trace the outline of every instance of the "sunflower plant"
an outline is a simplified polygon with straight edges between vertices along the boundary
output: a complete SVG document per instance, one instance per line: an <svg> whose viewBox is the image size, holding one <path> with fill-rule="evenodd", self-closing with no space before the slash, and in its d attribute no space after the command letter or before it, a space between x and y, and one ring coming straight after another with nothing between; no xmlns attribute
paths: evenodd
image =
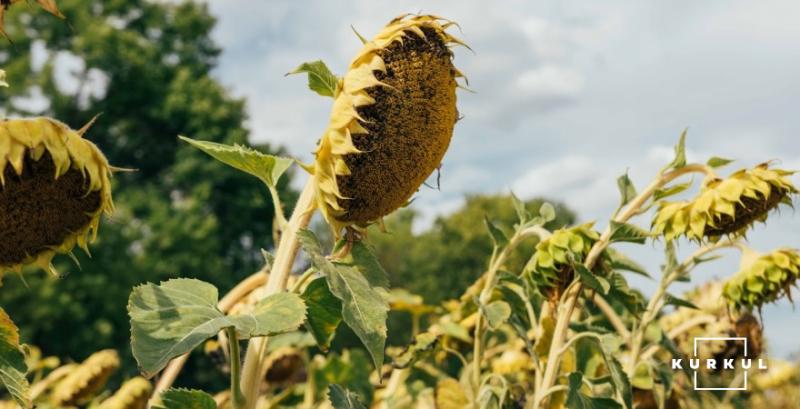
<svg viewBox="0 0 800 409"><path fill-rule="evenodd" d="M275 204L279 241L273 253L264 251L264 266L222 297L213 284L186 277L134 287L128 300L132 352L141 373L113 391L104 388L120 361L116 350L99 351L80 363L60 363L19 342L19 329L0 308L0 379L10 395L9 405L30 407L167 408L222 408L247 409L275 407L334 408L607 408L732 407L770 399L769 388L796 388L798 367L787 362L758 378L754 394L732 397L695 393L688 375L668 368L669 358L688 356L693 334L748 338L752 356L763 352L762 322L755 314L764 304L789 296L800 275L800 252L787 247L760 254L742 241L755 222L766 222L774 209L791 204L796 191L791 172L766 163L721 176L717 173L731 161L715 157L704 163L687 163L684 132L675 148L675 158L638 190L626 173L618 178L620 204L606 222L589 222L550 231L545 226L556 217L553 205L544 204L534 213L513 196L518 221L511 230L498 227L488 214L484 222L493 248L484 273L458 298L435 306L401 289L390 289L387 274L369 243L369 235L381 233L382 219L406 204L444 159L459 118L456 95L464 76L454 65L453 47L466 45L451 33L456 23L433 15L402 15L390 21L375 37L366 40L341 77L320 61L304 63L288 74L307 74L309 89L333 100L329 122L316 146L314 163L307 164L240 146L180 138L213 158L260 179ZM56 274L50 259L77 246L86 250L97 233L101 216L113 210L110 180L115 169L85 136L90 124L76 130L51 118L4 119L0 127L0 270L21 274L25 266L37 266ZM225 391L206 391L172 388L190 352L201 346L231 379ZM656 291L649 298L628 286L627 274L655 276L622 252L620 243L661 246L666 254ZM688 281L696 266L716 260L733 249L741 254L741 268L727 279L700 287L681 299L669 291L674 282ZM308 180L291 214L285 214L276 185L294 164L308 172ZM393 310L411 314L413 323L408 346L387 346L387 316ZM701 351L712 360L743 356L737 345L724 343ZM330 351L340 327L348 327L362 346ZM308 225L318 209L335 242L327 246ZM706 381L736 386L742 380L700 371ZM680 261L675 247L685 238L693 248L689 257ZM522 268L512 268L508 258L523 251L530 259ZM46 10L58 14L53 1L38 1ZM636 221L650 214L650 225ZM15 2L4 2L1 13Z"/></svg>

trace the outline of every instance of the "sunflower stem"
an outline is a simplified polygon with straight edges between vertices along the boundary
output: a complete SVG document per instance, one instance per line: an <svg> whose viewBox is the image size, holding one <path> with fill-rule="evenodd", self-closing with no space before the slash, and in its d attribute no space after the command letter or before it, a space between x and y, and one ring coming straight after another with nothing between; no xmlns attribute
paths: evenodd
<svg viewBox="0 0 800 409"><path fill-rule="evenodd" d="M288 223L280 238L271 272L264 288L264 297L284 291L299 248L298 235L299 230L308 226L314 209L315 188L313 178L309 178L298 200L296 206ZM246 400L245 409L254 409L258 396L259 387L263 378L264 368L263 364L267 354L267 336L250 339L246 353L242 373L241 388Z"/></svg>
<svg viewBox="0 0 800 409"><path fill-rule="evenodd" d="M228 327L225 331L228 338L228 342L230 354L230 363L231 389L232 405L233 409L242 409L245 404L245 399L240 387L241 359L239 348L239 341L234 327Z"/></svg>

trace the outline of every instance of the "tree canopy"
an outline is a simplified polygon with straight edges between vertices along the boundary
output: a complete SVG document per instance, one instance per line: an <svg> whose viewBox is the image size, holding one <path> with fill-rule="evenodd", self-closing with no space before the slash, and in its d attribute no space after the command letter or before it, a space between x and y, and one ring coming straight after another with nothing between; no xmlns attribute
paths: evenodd
<svg viewBox="0 0 800 409"><path fill-rule="evenodd" d="M40 272L27 272L22 279L6 276L0 302L23 328L24 341L40 346L46 354L82 359L98 349L114 347L128 359L129 328L125 302L133 286L146 281L157 282L172 277L195 277L215 283L223 292L263 265L260 248L271 248L274 209L264 186L257 180L211 159L177 139L178 134L225 143L247 143L245 102L233 96L211 75L221 51L210 37L215 21L205 5L193 2L156 2L141 0L67 0L57 2L66 19L62 22L36 8L18 4L7 10L5 28L13 43L0 41L0 67L6 69L10 85L0 96L8 116L48 115L77 129L102 113L86 135L104 151L112 165L134 170L116 173L113 182L116 213L102 224L98 242L91 249L91 257L76 253L80 268L65 257L58 258L59 270L70 272L68 279L56 280ZM282 183L281 190L284 202L291 207L295 194ZM129 358L128 374L136 371ZM264 151L276 151L265 145L257 147Z"/></svg>

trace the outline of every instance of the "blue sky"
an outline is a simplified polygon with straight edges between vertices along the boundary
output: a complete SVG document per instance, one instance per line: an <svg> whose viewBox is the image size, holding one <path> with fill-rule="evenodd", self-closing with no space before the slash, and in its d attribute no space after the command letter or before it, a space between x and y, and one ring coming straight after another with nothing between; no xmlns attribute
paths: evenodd
<svg viewBox="0 0 800 409"><path fill-rule="evenodd" d="M464 31L458 34L475 50L456 49L456 65L468 76L473 93L459 92L460 121L442 169L441 192L423 188L412 206L421 212L420 228L462 205L464 194L513 191L523 198L542 196L560 200L577 210L583 220L597 220L601 229L618 201L615 178L627 170L635 184L643 187L670 158L680 131L689 126L688 159L702 162L713 155L737 159L729 170L777 159L782 167L800 170L800 74L800 3L791 0L638 2L518 1L475 2L453 1L272 1L226 0L209 3L220 20L214 36L224 50L216 76L238 96L247 97L253 139L283 145L293 155L310 162L315 143L327 123L330 101L305 90L304 78L283 76L301 62L322 59L340 75L361 45L349 25L369 38L396 14L422 11L456 20ZM798 315L787 301L763 310L771 355L777 357L798 351ZM748 238L752 247L764 251L780 246L800 247L800 216L788 208L771 218L768 226L758 226ZM735 252L728 259L699 268L691 284L678 287L676 293L715 277L726 277L736 270L738 262ZM655 272L662 258L656 245L625 249ZM654 288L654 282L634 278L635 285L648 292ZM686 242L679 247L683 255L694 247ZM648 217L637 220L647 226Z"/></svg>

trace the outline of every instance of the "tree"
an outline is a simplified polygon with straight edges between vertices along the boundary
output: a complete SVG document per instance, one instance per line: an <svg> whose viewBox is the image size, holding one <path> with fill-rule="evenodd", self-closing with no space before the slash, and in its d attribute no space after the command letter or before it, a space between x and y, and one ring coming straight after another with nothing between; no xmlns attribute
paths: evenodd
<svg viewBox="0 0 800 409"><path fill-rule="evenodd" d="M66 18L63 22L35 8L16 5L6 13L6 31L15 44L5 43L0 54L0 66L7 70L10 87L0 97L0 104L11 115L49 115L77 128L103 113L87 134L106 154L111 164L136 171L116 173L113 182L117 213L102 225L99 240L91 249L92 258L79 254L80 269L65 257L59 258L59 271L72 271L68 278L58 281L39 272L24 274L27 286L12 276L5 278L0 301L20 326L26 342L38 345L47 353L81 360L97 349L112 347L122 351L128 374L137 371L129 353L129 326L125 306L132 287L146 281L158 282L172 276L195 277L214 283L224 292L264 263L259 249L271 247L273 209L266 190L258 180L226 167L177 140L178 134L225 143L247 143L245 102L232 97L211 75L220 51L209 36L215 22L205 5L192 2L179 3L138 0L66 0L57 2ZM79 69L70 75L57 74L66 57ZM280 188L285 203L291 207L295 194L286 187L286 178ZM39 94L34 100L47 107L36 111L25 97ZM33 61L44 60L40 68ZM269 145L258 148L269 152ZM203 381L196 377L188 383Z"/></svg>

